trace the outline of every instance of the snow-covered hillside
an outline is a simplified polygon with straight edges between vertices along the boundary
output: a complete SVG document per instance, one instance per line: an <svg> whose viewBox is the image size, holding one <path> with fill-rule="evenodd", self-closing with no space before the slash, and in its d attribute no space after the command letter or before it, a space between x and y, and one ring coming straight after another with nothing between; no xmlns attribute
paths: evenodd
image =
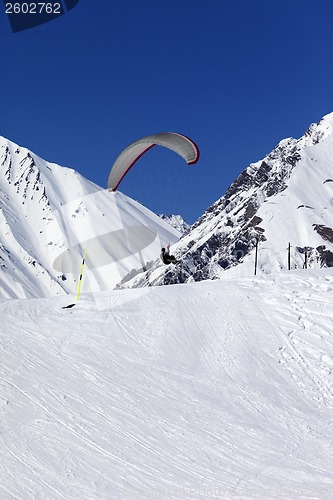
<svg viewBox="0 0 333 500"><path fill-rule="evenodd" d="M249 276L253 274L255 246L259 240L258 257L258 273L269 273L288 268L288 246L291 245L290 262L291 269L302 268L305 263L311 267L333 267L333 113L327 115L318 123L312 125L300 139L291 138L283 140L264 159L252 164L240 174L223 197L206 210L190 230L171 250L182 260L182 265L172 269L165 269L158 261L147 275L141 275L124 285L130 287L143 285L147 280L152 284L164 284L223 277L227 273L239 276ZM220 168L229 168L226 164Z"/></svg>
<svg viewBox="0 0 333 500"><path fill-rule="evenodd" d="M0 304L1 393L0 408L0 500L35 500L188 499L213 498L262 499L331 499L333 490L333 270L325 270L291 271L253 279L225 280L84 295L72 310L61 309L74 297L5 301Z"/></svg>
<svg viewBox="0 0 333 500"><path fill-rule="evenodd" d="M161 245L178 240L180 233L143 206L120 193L110 193L95 185L73 170L43 160L33 153L1 137L0 140L0 298L42 297L67 293L73 293L76 289L83 253L87 250L85 276L83 292L112 289L131 269L142 269L147 263L159 256Z"/></svg>

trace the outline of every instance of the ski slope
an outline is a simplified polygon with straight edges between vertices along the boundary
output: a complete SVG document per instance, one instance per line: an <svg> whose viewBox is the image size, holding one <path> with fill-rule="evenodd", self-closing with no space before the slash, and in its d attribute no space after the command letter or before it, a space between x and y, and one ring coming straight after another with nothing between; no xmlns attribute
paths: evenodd
<svg viewBox="0 0 333 500"><path fill-rule="evenodd" d="M333 270L287 272L256 278L224 280L83 295L73 309L61 309L75 297L3 301L0 305L1 320L0 481L0 500L28 500L199 499L204 498L333 499Z"/></svg>

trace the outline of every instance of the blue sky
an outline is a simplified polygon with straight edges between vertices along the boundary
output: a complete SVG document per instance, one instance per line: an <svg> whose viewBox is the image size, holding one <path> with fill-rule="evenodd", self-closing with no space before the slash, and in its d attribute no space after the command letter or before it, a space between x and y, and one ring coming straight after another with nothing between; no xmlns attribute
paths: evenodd
<svg viewBox="0 0 333 500"><path fill-rule="evenodd" d="M332 0L241 0L232 2L223 0L169 0L165 2L154 0L80 0L78 5L59 19L23 32L12 33L2 4L0 15L1 96L0 134L51 161L74 168L99 185L106 187L110 167L123 148L133 141L150 133L176 131L191 137L200 146L201 158L197 165L189 167L173 153L162 148L154 148L129 172L119 189L156 212L181 213L188 222L193 223L208 206L219 198L245 167L263 157L284 137L300 137L309 125L333 110L333 90L332 37L333 5Z"/></svg>

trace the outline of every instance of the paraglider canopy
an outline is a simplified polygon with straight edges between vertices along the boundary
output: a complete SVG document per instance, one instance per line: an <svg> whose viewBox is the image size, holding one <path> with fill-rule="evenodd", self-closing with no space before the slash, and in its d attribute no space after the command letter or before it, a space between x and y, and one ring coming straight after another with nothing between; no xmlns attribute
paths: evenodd
<svg viewBox="0 0 333 500"><path fill-rule="evenodd" d="M172 150L183 158L189 165L194 164L199 160L199 150L196 144L190 139L184 135L172 132L168 132L150 135L142 138L129 145L118 157L112 167L109 175L108 184L108 190L115 191L126 174L141 156L153 147L157 145L165 147Z"/></svg>

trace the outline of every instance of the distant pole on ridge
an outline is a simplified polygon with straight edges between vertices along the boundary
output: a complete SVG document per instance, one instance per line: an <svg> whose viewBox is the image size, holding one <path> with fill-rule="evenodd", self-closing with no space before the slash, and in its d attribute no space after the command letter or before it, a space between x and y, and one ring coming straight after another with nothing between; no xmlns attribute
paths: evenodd
<svg viewBox="0 0 333 500"><path fill-rule="evenodd" d="M291 268L291 245L289 241L288 248L288 270L292 269Z"/></svg>
<svg viewBox="0 0 333 500"><path fill-rule="evenodd" d="M259 240L257 236L256 241L256 245L255 256L255 260L254 275L258 274L257 273L257 268L258 252L258 248Z"/></svg>

